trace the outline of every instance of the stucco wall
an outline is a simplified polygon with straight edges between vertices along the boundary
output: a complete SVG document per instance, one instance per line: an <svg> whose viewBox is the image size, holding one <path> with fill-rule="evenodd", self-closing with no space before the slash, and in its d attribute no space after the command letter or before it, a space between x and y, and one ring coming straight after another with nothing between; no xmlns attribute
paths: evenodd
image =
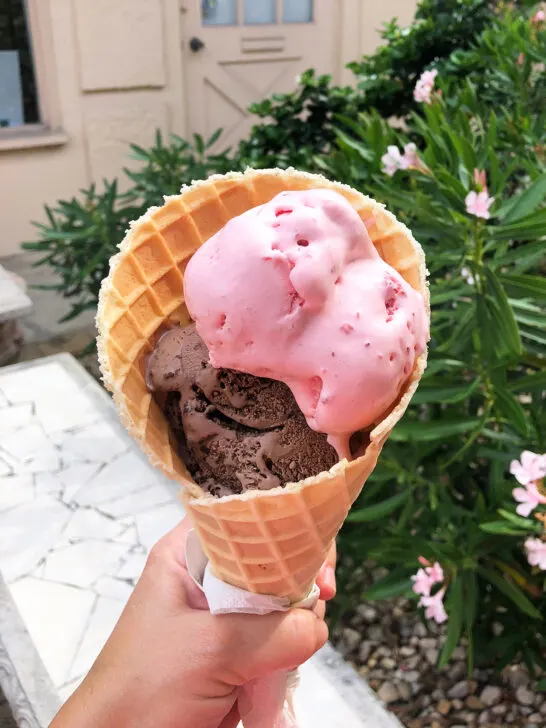
<svg viewBox="0 0 546 728"><path fill-rule="evenodd" d="M123 166L129 164L127 142L131 141L144 146L151 145L156 128L185 134L184 84L181 45L179 0L34 0L48 6L52 31L50 52L54 55L61 124L67 138L65 142L56 146L40 146L41 137L27 140L28 148L12 150L0 147L0 215L2 222L0 241L0 257L17 252L20 242L35 236L30 220L43 220L43 204L72 196L89 183L118 175Z"/></svg>
<svg viewBox="0 0 546 728"><path fill-rule="evenodd" d="M43 204L69 197L91 182L116 176L127 163L127 141L145 146L152 144L155 128L186 134L186 104L183 53L183 1L175 0L29 0L48 10L52 34L48 52L54 57L54 77L57 86L61 126L66 135L64 143L52 146L32 146L11 151L0 143L0 214L2 225L0 240L0 257L17 252L20 242L35 237L30 220L43 220ZM411 19L418 0L384 0L379 6L367 0L335 0L340 6L338 67L331 70L338 80L349 82L351 75L343 69L344 64L363 53L371 53L379 40L376 28L396 14L404 24Z"/></svg>

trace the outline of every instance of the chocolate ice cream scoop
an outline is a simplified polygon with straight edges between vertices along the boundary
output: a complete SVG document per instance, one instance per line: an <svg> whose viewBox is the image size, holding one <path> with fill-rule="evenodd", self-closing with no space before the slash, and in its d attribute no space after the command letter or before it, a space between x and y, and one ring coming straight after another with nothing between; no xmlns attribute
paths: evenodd
<svg viewBox="0 0 546 728"><path fill-rule="evenodd" d="M149 360L147 374L148 385L151 390L163 395L165 412L171 427L178 437L181 455L196 482L217 496L239 493L248 489L267 489L305 478L330 468L338 459L335 450L326 442L326 436L309 428L289 388L280 382L226 369L215 369L209 362L208 350L193 326L170 329L160 338Z"/></svg>

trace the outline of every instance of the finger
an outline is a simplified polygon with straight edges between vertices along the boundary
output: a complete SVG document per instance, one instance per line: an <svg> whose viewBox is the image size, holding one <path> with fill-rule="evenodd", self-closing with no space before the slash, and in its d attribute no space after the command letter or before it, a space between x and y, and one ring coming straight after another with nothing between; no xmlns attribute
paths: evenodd
<svg viewBox="0 0 546 728"><path fill-rule="evenodd" d="M335 565L336 563L336 545L334 540L331 545L324 563L317 578L317 584L320 590L320 598L327 601L331 599L335 596L336 590Z"/></svg>
<svg viewBox="0 0 546 728"><path fill-rule="evenodd" d="M193 527L191 519L187 516L170 531L158 541L154 548L157 551L164 552L164 555L170 558L174 558L181 566L186 567L186 544L188 533Z"/></svg>
<svg viewBox="0 0 546 728"><path fill-rule="evenodd" d="M326 610L326 604L324 600L319 600L313 609L314 613L316 614L319 619L324 619L325 614Z"/></svg>
<svg viewBox="0 0 546 728"><path fill-rule="evenodd" d="M281 670L291 669L301 664L311 657L326 642L328 635L328 629L325 623L310 610L293 609L285 613L275 613L263 616L230 614L216 617L211 626L210 618L206 626L209 631L209 637L214 640L216 648L215 660L219 670L219 678L228 685L237 686L256 678ZM210 634L211 628L215 634Z"/></svg>
<svg viewBox="0 0 546 728"><path fill-rule="evenodd" d="M179 597L186 606L195 609L208 609L208 604L205 596L201 590L194 582L187 569L186 556L186 545L188 533L193 527L190 518L186 516L182 521L156 543L149 555L143 575L147 579L152 580L163 593L169 593L175 597Z"/></svg>

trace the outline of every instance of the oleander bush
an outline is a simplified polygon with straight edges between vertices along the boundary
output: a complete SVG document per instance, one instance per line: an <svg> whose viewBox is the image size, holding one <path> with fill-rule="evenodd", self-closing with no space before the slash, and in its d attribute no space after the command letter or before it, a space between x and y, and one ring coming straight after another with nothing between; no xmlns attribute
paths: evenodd
<svg viewBox="0 0 546 728"><path fill-rule="evenodd" d="M410 115L404 132L394 131L378 113L364 114L338 133L338 152L321 159L324 170L384 202L412 231L425 248L430 276L432 319L429 365L407 415L393 432L374 473L350 515L340 538L340 588L336 607L341 614L362 600L412 595L424 608L428 618L447 623L447 636L439 660L443 666L463 635L468 641L469 668L477 660L491 660L499 667L515 659L523 659L530 668L546 668L544 653L546 642L546 535L545 531L546 419L546 162L545 90L546 34L543 23L513 11L499 18L466 53L477 65L462 82L439 74L429 79L420 110ZM388 569L388 575L370 587L360 569L366 559Z"/></svg>

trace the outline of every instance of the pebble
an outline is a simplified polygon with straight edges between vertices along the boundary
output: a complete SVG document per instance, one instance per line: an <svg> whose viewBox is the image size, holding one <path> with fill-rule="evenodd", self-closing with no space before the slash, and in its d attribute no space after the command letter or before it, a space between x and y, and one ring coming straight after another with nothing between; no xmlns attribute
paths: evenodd
<svg viewBox="0 0 546 728"><path fill-rule="evenodd" d="M377 694L380 700L387 704L394 702L399 699L399 695L398 691L393 683L389 681L382 683L382 684L377 691Z"/></svg>
<svg viewBox="0 0 546 728"><path fill-rule="evenodd" d="M439 650L437 649L429 649L425 651L425 656L428 662L431 666L435 666L437 662L439 654Z"/></svg>
<svg viewBox="0 0 546 728"><path fill-rule="evenodd" d="M375 641L379 643L384 642L384 631L382 627L378 625L372 625L367 631L366 636L368 640Z"/></svg>
<svg viewBox="0 0 546 728"><path fill-rule="evenodd" d="M481 725L488 724L490 719L490 715L489 711L486 710L479 715L478 720L478 724Z"/></svg>
<svg viewBox="0 0 546 728"><path fill-rule="evenodd" d="M444 699L439 701L437 705L437 709L440 714L445 716L446 715L451 711L452 707L452 705L450 701Z"/></svg>
<svg viewBox="0 0 546 728"><path fill-rule="evenodd" d="M459 645L454 650L452 654L452 658L450 658L454 661L459 661L463 660L463 662L466 658L466 651L464 647Z"/></svg>
<svg viewBox="0 0 546 728"><path fill-rule="evenodd" d="M384 669L389 670L391 670L395 668L397 664L397 662L393 659L389 657L384 657L381 661L381 665Z"/></svg>
<svg viewBox="0 0 546 728"><path fill-rule="evenodd" d="M405 660L403 664L406 670L413 670L419 665L421 661L421 657L419 655L415 655L411 657L410 657Z"/></svg>
<svg viewBox="0 0 546 728"><path fill-rule="evenodd" d="M356 610L359 615L366 623L371 624L377 620L378 616L377 610L373 607L366 605L359 605Z"/></svg>
<svg viewBox="0 0 546 728"><path fill-rule="evenodd" d="M427 634L427 630L423 623L422 622L418 622L415 626L413 632L415 637L426 638Z"/></svg>
<svg viewBox="0 0 546 728"><path fill-rule="evenodd" d="M477 697L474 695L470 695L465 702L466 706L472 710L481 710L485 708L485 704Z"/></svg>
<svg viewBox="0 0 546 728"><path fill-rule="evenodd" d="M415 650L413 647L409 646L402 646L399 651L399 654L403 657L410 657L414 655L415 655Z"/></svg>
<svg viewBox="0 0 546 728"><path fill-rule="evenodd" d="M411 636L409 642L410 645L415 647L418 646L419 646L420 642L419 638L416 636Z"/></svg>
<svg viewBox="0 0 546 728"><path fill-rule="evenodd" d="M399 680L396 684L397 689L401 699L406 701L410 700L412 694L411 691L411 687L408 683L403 680Z"/></svg>
<svg viewBox="0 0 546 728"><path fill-rule="evenodd" d="M516 690L515 695L516 699L521 705L528 706L532 705L534 701L534 693L525 686L521 684Z"/></svg>
<svg viewBox="0 0 546 728"><path fill-rule="evenodd" d="M416 671L407 671L404 675L404 680L409 683L414 683L418 681L420 676L419 672L415 670Z"/></svg>
<svg viewBox="0 0 546 728"><path fill-rule="evenodd" d="M468 696L469 690L468 682L465 680L458 682L449 689L447 693L448 697L453 698L465 698Z"/></svg>
<svg viewBox="0 0 546 728"><path fill-rule="evenodd" d="M449 669L448 674L449 678L453 681L457 681L461 679L466 673L466 667L464 663L460 662L461 663L456 663Z"/></svg>
<svg viewBox="0 0 546 728"><path fill-rule="evenodd" d="M463 706L464 705L463 701L457 698L454 698L452 702L455 710L460 710Z"/></svg>
<svg viewBox="0 0 546 728"><path fill-rule="evenodd" d="M375 648L375 644L369 641L365 640L360 644L358 658L362 663L366 662L372 653Z"/></svg>
<svg viewBox="0 0 546 728"><path fill-rule="evenodd" d="M343 641L347 652L351 652L356 649L359 645L361 641L361 636L360 632L354 629L348 627L343 630Z"/></svg>
<svg viewBox="0 0 546 728"><path fill-rule="evenodd" d="M543 715L542 717L540 713L533 713L527 719L530 724L535 725L539 725L543 724Z"/></svg>
<svg viewBox="0 0 546 728"><path fill-rule="evenodd" d="M494 705L491 709L491 713L494 715L504 715L508 710L507 706L506 705L501 703L501 704Z"/></svg>
<svg viewBox="0 0 546 728"><path fill-rule="evenodd" d="M427 637L420 639L420 647L422 651L427 651L425 650L433 648L437 647L437 639L433 637Z"/></svg>
<svg viewBox="0 0 546 728"><path fill-rule="evenodd" d="M515 689L523 685L527 685L529 682L529 676L526 670L520 666L513 666L504 669L502 675L504 679L511 687Z"/></svg>
<svg viewBox="0 0 546 728"><path fill-rule="evenodd" d="M540 713L543 715L546 715L546 702L545 702L541 705L540 709Z"/></svg>
<svg viewBox="0 0 546 728"><path fill-rule="evenodd" d="M499 687L491 685L487 685L482 691L480 695L480 699L484 704L486 706L492 706L496 704L500 701L502 695L502 691Z"/></svg>

